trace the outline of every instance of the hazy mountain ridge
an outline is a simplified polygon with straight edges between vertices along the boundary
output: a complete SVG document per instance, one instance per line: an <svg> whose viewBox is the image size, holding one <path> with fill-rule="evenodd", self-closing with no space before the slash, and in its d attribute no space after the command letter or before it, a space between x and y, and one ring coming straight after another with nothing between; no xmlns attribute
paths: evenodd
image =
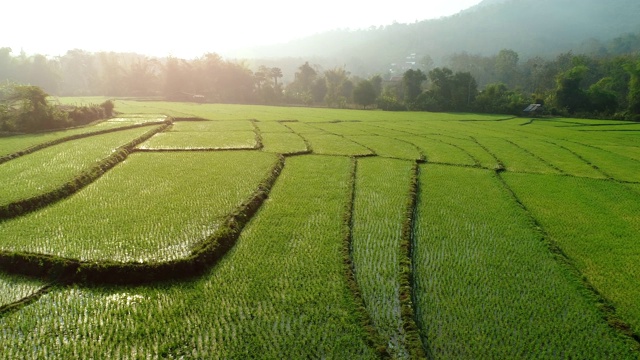
<svg viewBox="0 0 640 360"><path fill-rule="evenodd" d="M364 30L337 30L319 34L283 44L252 49L252 58L299 57L321 57L346 64L352 71L363 72L376 71L413 53L423 56L428 55L438 63L451 54L463 52L484 55L492 55L505 48L513 49L523 57L540 56L551 56L578 48L588 40L608 41L623 34L640 32L640 2L636 0L486 0L477 5L450 17L407 24L394 24L382 27L374 27Z"/></svg>

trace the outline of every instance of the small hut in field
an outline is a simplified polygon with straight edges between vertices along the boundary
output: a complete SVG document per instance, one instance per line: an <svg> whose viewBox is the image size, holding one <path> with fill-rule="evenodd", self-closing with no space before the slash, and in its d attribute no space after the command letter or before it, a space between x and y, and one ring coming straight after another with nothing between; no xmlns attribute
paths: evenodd
<svg viewBox="0 0 640 360"><path fill-rule="evenodd" d="M536 117L542 115L543 110L544 108L542 104L531 104L528 106L523 111L523 115L525 116Z"/></svg>

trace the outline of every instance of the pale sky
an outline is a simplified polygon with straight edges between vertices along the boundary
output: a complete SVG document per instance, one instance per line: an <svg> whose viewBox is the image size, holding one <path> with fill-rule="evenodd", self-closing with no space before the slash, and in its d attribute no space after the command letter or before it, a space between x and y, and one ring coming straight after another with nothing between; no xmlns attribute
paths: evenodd
<svg viewBox="0 0 640 360"><path fill-rule="evenodd" d="M154 0L111 0L107 1L77 0L19 0L6 2L2 6L2 18L0 22L0 47L11 47L15 56L23 50L28 54L62 55L71 49L81 49L93 52L102 51L133 52L155 56L171 55L184 58L194 58L211 51L222 54L226 51L258 45L274 44L334 29L359 29L382 25L388 25L394 22L407 23L451 15L476 4L482 0L399 0L391 1L333 0L305 1L281 0L257 1L253 0L211 1L187 0L176 1Z"/></svg>

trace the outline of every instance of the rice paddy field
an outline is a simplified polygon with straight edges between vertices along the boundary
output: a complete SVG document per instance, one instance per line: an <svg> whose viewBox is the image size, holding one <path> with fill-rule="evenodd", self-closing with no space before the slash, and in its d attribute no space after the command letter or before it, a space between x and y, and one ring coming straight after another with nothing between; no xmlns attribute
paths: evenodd
<svg viewBox="0 0 640 360"><path fill-rule="evenodd" d="M493 115L376 111L157 102L116 99L118 117L81 128L47 133L0 137L0 359L498 359L640 359L640 125L617 121L549 118L533 119ZM83 103L86 99L59 99L65 103Z"/></svg>

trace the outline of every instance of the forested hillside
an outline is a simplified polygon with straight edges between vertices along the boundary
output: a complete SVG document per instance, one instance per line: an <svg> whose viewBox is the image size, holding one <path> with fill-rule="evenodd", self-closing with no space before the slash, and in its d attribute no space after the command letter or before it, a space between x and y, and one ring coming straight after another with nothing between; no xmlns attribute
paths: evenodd
<svg viewBox="0 0 640 360"><path fill-rule="evenodd" d="M414 52L419 57L428 55L439 65L451 54L463 52L482 55L494 54L505 48L513 49L524 57L540 56L551 57L565 51L602 51L603 43L625 34L640 32L640 24L637 19L640 12L640 2L633 0L585 0L580 2L573 0L517 0L495 1L483 1L477 6L450 17L407 24L394 24L387 26L356 30L338 30L300 39L286 44L253 49L251 53L256 57L308 57L319 56L330 59L340 58L350 68L373 72L378 72L390 63L401 61ZM422 14L425 19L430 14Z"/></svg>

